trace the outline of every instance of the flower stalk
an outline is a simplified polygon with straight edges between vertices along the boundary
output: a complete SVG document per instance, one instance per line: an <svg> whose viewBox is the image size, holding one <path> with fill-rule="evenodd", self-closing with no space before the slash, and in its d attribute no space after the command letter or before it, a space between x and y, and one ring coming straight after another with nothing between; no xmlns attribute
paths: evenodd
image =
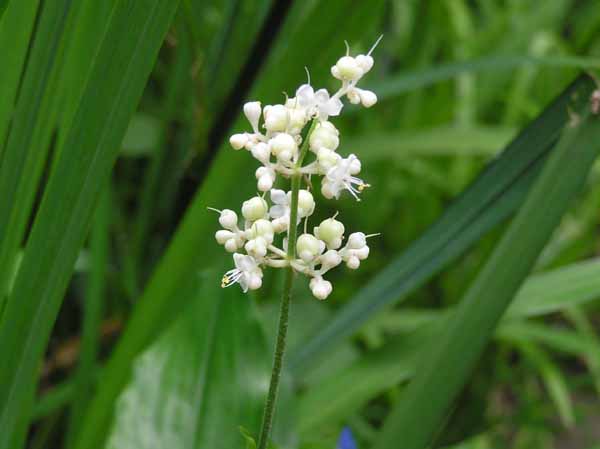
<svg viewBox="0 0 600 449"><path fill-rule="evenodd" d="M286 347L287 335L289 324L289 315L292 297L293 282L295 274L294 268L290 264L287 269L280 308L277 334L269 389L264 411L262 424L259 438L258 449L266 449L268 442L274 414ZM291 177L291 192L290 221L288 233L287 259L292 262L296 257L298 202L301 183L303 175L300 169L308 150L308 144L310 136L316 125L317 121L313 120L301 148L295 165L296 171Z"/></svg>

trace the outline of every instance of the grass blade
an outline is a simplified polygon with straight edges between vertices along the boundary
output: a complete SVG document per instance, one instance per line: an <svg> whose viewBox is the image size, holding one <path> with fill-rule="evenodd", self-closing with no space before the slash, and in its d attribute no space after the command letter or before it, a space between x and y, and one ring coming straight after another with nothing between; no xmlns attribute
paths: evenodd
<svg viewBox="0 0 600 449"><path fill-rule="evenodd" d="M56 160L27 244L24 257L12 291L7 303L0 331L0 352L4 357L4 366L0 374L0 448L15 449L14 438L23 434L30 412L22 404L28 404L33 396L36 368L49 336L78 253L86 234L96 199L109 174L128 122L136 106L178 2L120 0L115 4L106 34L98 37L101 46L97 54L79 107L59 158ZM139 30L132 38L123 39L133 28Z"/></svg>
<svg viewBox="0 0 600 449"><path fill-rule="evenodd" d="M583 185L585 177L598 153L597 142L600 135L600 121L587 115L577 123L566 128L556 148L552 153L514 220L460 304L456 312L447 325L418 370L419 374L403 394L399 403L389 416L375 445L375 449L395 448L401 438L404 449L420 449L426 446L436 432L450 404L460 390L504 312L559 222L574 195ZM437 398L433 403L429 398Z"/></svg>
<svg viewBox="0 0 600 449"><path fill-rule="evenodd" d="M567 106L573 97L588 98L595 85L589 77L583 76L577 80L507 147L436 222L398 258L393 261L362 289L314 336L298 350L290 355L289 365L297 374L307 369L337 344L355 332L372 316L387 306L402 300L463 253L486 232L513 213L521 204L545 157L551 150L568 119ZM588 102L582 101L575 111Z"/></svg>

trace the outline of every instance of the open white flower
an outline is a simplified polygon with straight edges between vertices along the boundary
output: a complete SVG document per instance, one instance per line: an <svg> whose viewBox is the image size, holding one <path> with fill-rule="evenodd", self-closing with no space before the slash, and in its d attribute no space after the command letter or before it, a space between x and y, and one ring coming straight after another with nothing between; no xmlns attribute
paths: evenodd
<svg viewBox="0 0 600 449"><path fill-rule="evenodd" d="M321 121L326 121L329 116L337 116L340 114L343 104L337 96L331 97L326 89L320 89L315 92L313 88L310 84L301 85L296 92L296 98L300 106L307 109L309 116L318 116Z"/></svg>
<svg viewBox="0 0 600 449"><path fill-rule="evenodd" d="M322 192L325 197L329 199L335 198L338 199L342 190L348 190L357 201L360 201L358 194L362 192L365 188L371 186L356 176L361 170L361 163L353 153L346 158L339 158L336 164L328 170L326 175L322 182Z"/></svg>
<svg viewBox="0 0 600 449"><path fill-rule="evenodd" d="M251 256L235 253L233 256L235 268L226 272L222 279L221 285L223 288L228 287L238 282L245 293L249 289L254 290L260 288L262 284L262 279L263 273L256 260Z"/></svg>

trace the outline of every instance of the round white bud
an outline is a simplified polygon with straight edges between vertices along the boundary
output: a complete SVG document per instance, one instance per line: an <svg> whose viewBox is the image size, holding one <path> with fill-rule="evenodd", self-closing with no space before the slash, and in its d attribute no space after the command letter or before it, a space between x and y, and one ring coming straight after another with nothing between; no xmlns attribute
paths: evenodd
<svg viewBox="0 0 600 449"><path fill-rule="evenodd" d="M265 142L260 142L252 146L250 150L253 157L258 160L264 163L268 162L270 157L270 148Z"/></svg>
<svg viewBox="0 0 600 449"><path fill-rule="evenodd" d="M243 111L255 132L258 132L258 125L262 110L261 108L261 104L258 100L253 102L249 102L245 103L243 107Z"/></svg>
<svg viewBox="0 0 600 449"><path fill-rule="evenodd" d="M314 212L315 206L315 202L313 196L309 191L304 189L300 189L298 193L298 213L299 217L303 218L309 216ZM289 192L288 195L290 203L291 205L291 192Z"/></svg>
<svg viewBox="0 0 600 449"><path fill-rule="evenodd" d="M255 221L265 216L268 210L268 206L266 202L263 198L256 196L244 202L242 206L242 214L246 220L251 221Z"/></svg>
<svg viewBox="0 0 600 449"><path fill-rule="evenodd" d="M235 134L230 137L229 141L231 145L235 150L239 150L245 147L249 140L246 134Z"/></svg>
<svg viewBox="0 0 600 449"><path fill-rule="evenodd" d="M279 105L270 106L265 106L264 111L264 117L265 121L264 126L268 131L273 132L283 132L286 128L288 123L289 117L288 109L284 106L279 104Z"/></svg>
<svg viewBox="0 0 600 449"><path fill-rule="evenodd" d="M333 268L341 263L342 259L338 252L333 249L330 249L321 256L320 259L322 265L327 268Z"/></svg>
<svg viewBox="0 0 600 449"><path fill-rule="evenodd" d="M351 256L346 260L346 264L348 268L353 269L358 269L360 265L360 261L358 257L354 256Z"/></svg>
<svg viewBox="0 0 600 449"><path fill-rule="evenodd" d="M308 119L305 109L295 108L288 108L289 114L289 120L287 128L290 133L295 134L299 134L302 130L306 124Z"/></svg>
<svg viewBox="0 0 600 449"><path fill-rule="evenodd" d="M366 246L366 237L364 233L360 232L356 232L351 234L348 238L347 247L350 249L359 249L365 246Z"/></svg>
<svg viewBox="0 0 600 449"><path fill-rule="evenodd" d="M233 232L226 230L220 230L215 233L215 238L218 243L222 245L226 243L229 239L235 238L235 234Z"/></svg>
<svg viewBox="0 0 600 449"><path fill-rule="evenodd" d="M356 80L360 78L364 73L362 68L357 62L355 58L348 56L344 56L338 60L334 67L336 68L335 73L332 67L332 73L336 78L344 80Z"/></svg>
<svg viewBox="0 0 600 449"><path fill-rule="evenodd" d="M255 221L252 225L246 232L246 237L249 239L254 239L260 237L264 239L268 243L272 243L274 236L274 232L272 223L268 220L262 218Z"/></svg>
<svg viewBox="0 0 600 449"><path fill-rule="evenodd" d="M346 95L351 104L358 104L361 102L361 98L359 93L357 89L355 88L351 88L347 93Z"/></svg>
<svg viewBox="0 0 600 449"><path fill-rule="evenodd" d="M262 237L257 237L257 238L250 240L246 243L244 247L248 254L256 258L261 258L267 255L267 244Z"/></svg>
<svg viewBox="0 0 600 449"><path fill-rule="evenodd" d="M365 107L369 108L370 107L377 103L377 97L375 93L371 91L362 89L355 89L357 90L360 97L361 104Z"/></svg>
<svg viewBox="0 0 600 449"><path fill-rule="evenodd" d="M356 63L359 65L363 72L363 74L368 72L372 68L374 63L374 59L369 55L364 55L360 54L355 57Z"/></svg>
<svg viewBox="0 0 600 449"><path fill-rule="evenodd" d="M368 245L366 245L358 249L353 250L353 254L361 260L364 260L368 258L370 251L370 249Z"/></svg>
<svg viewBox="0 0 600 449"><path fill-rule="evenodd" d="M319 276L311 279L309 286L313 294L317 299L322 300L326 299L331 293L333 288L331 283Z"/></svg>
<svg viewBox="0 0 600 449"><path fill-rule="evenodd" d="M224 246L227 251L233 253L238 250L238 245L236 239L232 238L226 241Z"/></svg>
<svg viewBox="0 0 600 449"><path fill-rule="evenodd" d="M311 133L309 140L310 147L313 152L317 152L320 148L326 148L330 150L335 150L339 145L339 132L331 122L321 122L319 126Z"/></svg>
<svg viewBox="0 0 600 449"><path fill-rule="evenodd" d="M291 160L296 153L298 148L296 141L292 136L286 133L280 133L269 141L270 148L272 153L280 160L287 161Z"/></svg>
<svg viewBox="0 0 600 449"><path fill-rule="evenodd" d="M335 166L340 158L340 156L332 150L324 147L319 149L317 153L317 160L319 165L326 171Z"/></svg>
<svg viewBox="0 0 600 449"><path fill-rule="evenodd" d="M301 259L308 263L315 259L324 249L324 244L311 234L306 233L298 236L296 247L298 255Z"/></svg>
<svg viewBox="0 0 600 449"><path fill-rule="evenodd" d="M233 210L225 209L221 211L219 218L219 222L223 228L228 229L233 229L237 226L238 220L237 214Z"/></svg>
<svg viewBox="0 0 600 449"><path fill-rule="evenodd" d="M325 242L328 248L335 249L340 248L342 241L342 237L345 231L343 223L332 218L330 218L321 222L321 224L317 227L315 227L314 231L317 238Z"/></svg>
<svg viewBox="0 0 600 449"><path fill-rule="evenodd" d="M267 175L263 176L261 176L258 180L257 187L259 191L264 192L268 191L272 188L274 181L271 176Z"/></svg>

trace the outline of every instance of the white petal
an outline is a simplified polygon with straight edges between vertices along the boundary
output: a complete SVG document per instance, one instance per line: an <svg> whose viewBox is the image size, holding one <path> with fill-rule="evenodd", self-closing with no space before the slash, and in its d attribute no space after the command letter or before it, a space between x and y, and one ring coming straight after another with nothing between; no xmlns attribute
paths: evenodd
<svg viewBox="0 0 600 449"><path fill-rule="evenodd" d="M288 203L288 199L285 191L284 191L280 189L272 189L270 194L272 202L277 205L287 205Z"/></svg>
<svg viewBox="0 0 600 449"><path fill-rule="evenodd" d="M283 205L275 205L270 208L269 213L270 217L273 218L279 218L284 216L287 212L287 207Z"/></svg>
<svg viewBox="0 0 600 449"><path fill-rule="evenodd" d="M296 92L296 97L298 100L298 104L302 107L311 107L315 101L315 97L314 90L310 84L304 84L298 88Z"/></svg>

